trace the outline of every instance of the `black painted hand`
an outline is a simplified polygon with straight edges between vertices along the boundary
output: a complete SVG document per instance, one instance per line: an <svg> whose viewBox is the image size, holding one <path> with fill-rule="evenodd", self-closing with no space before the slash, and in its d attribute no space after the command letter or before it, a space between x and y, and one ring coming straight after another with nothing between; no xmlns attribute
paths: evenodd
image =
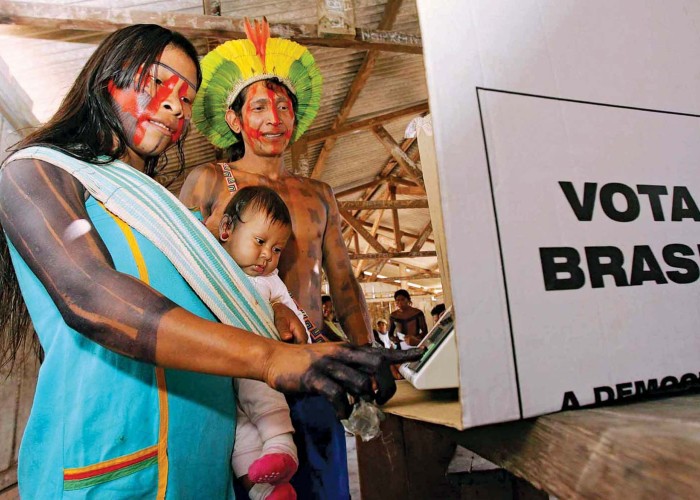
<svg viewBox="0 0 700 500"><path fill-rule="evenodd" d="M348 394L356 398L375 400L381 405L392 397L397 389L388 365L419 360L424 352L421 348L401 351L376 348L370 346L356 347L348 344L328 343L303 346L286 346L295 349L285 349L286 353L275 353L269 363L266 372L266 379L271 386L283 392L301 392L321 394L328 398L334 406L339 417L346 418L352 409L348 398Z"/></svg>

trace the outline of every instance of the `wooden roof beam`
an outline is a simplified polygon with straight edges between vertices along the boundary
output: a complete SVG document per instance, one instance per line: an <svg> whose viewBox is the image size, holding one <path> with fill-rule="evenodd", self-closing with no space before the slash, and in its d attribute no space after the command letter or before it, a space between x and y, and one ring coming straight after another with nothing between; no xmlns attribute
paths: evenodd
<svg viewBox="0 0 700 500"><path fill-rule="evenodd" d="M381 243L364 228L363 224L354 217L347 211L343 210L339 210L340 214L347 223L369 243L372 247L380 252L387 252L387 249L382 246Z"/></svg>
<svg viewBox="0 0 700 500"><path fill-rule="evenodd" d="M374 50L369 50L365 56L363 61L352 83L344 101L330 130L334 130L344 124L348 116L360 93L374 68L379 51ZM314 179L319 179L323 171L328 157L336 142L336 138L332 138L324 142L310 177ZM388 0L381 20L379 24L379 29L382 30L390 29L395 20L402 2L402 0Z"/></svg>
<svg viewBox="0 0 700 500"><path fill-rule="evenodd" d="M428 257L434 257L437 255L435 251L423 251L413 252L407 251L409 252L391 252L369 253L361 254L349 253L350 260L356 260L360 259L369 260L384 259L405 258Z"/></svg>
<svg viewBox="0 0 700 500"><path fill-rule="evenodd" d="M415 115L423 114L429 110L428 101L421 102L404 108L363 119L353 121L345 124L334 129L323 130L313 133L305 134L304 138L308 144L313 144L359 131L364 130L368 130L377 125L386 123L397 119Z"/></svg>
<svg viewBox="0 0 700 500"><path fill-rule="evenodd" d="M417 166L416 162L411 159L402 149L400 145L395 141L384 127L380 126L376 126L371 129L377 138L398 163L407 176L422 186L424 186L424 183L421 170Z"/></svg>
<svg viewBox="0 0 700 500"><path fill-rule="evenodd" d="M336 198L340 196L346 196L378 186L385 183L394 184L401 187L397 189L397 194L411 194L422 195L426 193L421 189L418 184L408 179L394 176L377 178L369 182L350 188L341 190L335 193ZM409 191L414 188L418 188L421 192L415 191L417 192Z"/></svg>
<svg viewBox="0 0 700 500"><path fill-rule="evenodd" d="M378 228L378 232L381 231L384 233L388 233L393 236L393 228L380 224ZM418 239L419 235L411 232L402 231L402 236L414 240ZM360 221L364 228L373 227L373 223L368 221ZM429 237L427 238L426 243L434 244L434 240ZM382 235L388 238L391 236L383 234ZM345 235L344 238L348 238Z"/></svg>
<svg viewBox="0 0 700 500"><path fill-rule="evenodd" d="M0 57L0 114L20 136L24 136L40 124L39 120L35 116L31 108L32 102L28 95L24 92L19 84L11 75L7 66L4 61Z"/></svg>
<svg viewBox="0 0 700 500"><path fill-rule="evenodd" d="M212 16L169 11L143 11L128 9L89 7L81 5L71 5L0 0L0 24L7 24L36 26L59 30L72 29L86 31L110 32L133 24L146 23L157 24L181 32L189 37L202 38L214 38L222 40L246 38L243 26L244 20L225 16ZM354 38L326 38L318 36L318 25L312 24L270 23L270 32L272 36L294 40L307 46L318 46L359 50L399 52L418 54L422 54L422 41L420 36L385 31L389 29L381 26L379 30L370 30L358 27Z"/></svg>
<svg viewBox="0 0 700 500"><path fill-rule="evenodd" d="M361 282L394 282L401 279L408 280L433 279L438 279L441 277L439 273L419 274L415 274L403 276L389 277L384 277L380 278L374 275L374 273L371 275L363 275L360 279Z"/></svg>
<svg viewBox="0 0 700 500"><path fill-rule="evenodd" d="M339 201L337 206L341 209L346 210L368 210L389 209L393 210L402 209L407 209L428 208L428 200L424 198L422 199L400 200L393 199L385 200L368 200L346 201Z"/></svg>
<svg viewBox="0 0 700 500"><path fill-rule="evenodd" d="M411 251L420 251L422 247L425 243L432 232L432 223L430 220L423 229L414 243L413 248L412 246Z"/></svg>
<svg viewBox="0 0 700 500"><path fill-rule="evenodd" d="M390 201L395 205L391 207L392 217L392 221L394 232L395 246L398 251L402 251L404 248L401 238L401 234L400 223L396 204L398 203L396 199L396 185L390 183L389 188ZM427 205L427 198L426 200L425 200Z"/></svg>

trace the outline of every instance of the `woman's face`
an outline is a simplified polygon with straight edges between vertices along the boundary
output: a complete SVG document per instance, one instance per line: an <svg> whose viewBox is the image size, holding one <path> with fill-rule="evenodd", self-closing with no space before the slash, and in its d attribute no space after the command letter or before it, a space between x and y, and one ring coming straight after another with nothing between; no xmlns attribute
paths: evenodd
<svg viewBox="0 0 700 500"><path fill-rule="evenodd" d="M169 44L164 50L159 61L150 68L141 68L147 73L144 87L140 91L137 87L142 72L136 73L133 84L120 90L110 81L109 91L113 99L113 104L121 123L126 136L129 155L133 161L136 157L143 159L161 154L169 147L180 139L187 129L192 114L192 105L196 92L195 84L197 76L195 64L182 50Z"/></svg>

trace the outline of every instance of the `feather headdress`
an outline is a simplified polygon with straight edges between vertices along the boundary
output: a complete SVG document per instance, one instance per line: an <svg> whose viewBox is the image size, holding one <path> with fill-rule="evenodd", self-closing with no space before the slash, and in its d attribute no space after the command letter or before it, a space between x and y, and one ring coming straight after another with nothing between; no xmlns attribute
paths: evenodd
<svg viewBox="0 0 700 500"><path fill-rule="evenodd" d="M225 120L225 114L240 92L249 85L258 81L278 78L297 98L296 121L292 141L296 140L311 126L320 106L322 78L312 55L305 47L293 41L277 38L270 38L269 25L265 19L261 22L255 21L253 26L246 18L245 27L247 39L228 41L209 52L201 61L203 79L193 106L192 120L197 128L213 145L225 149L238 141Z"/></svg>

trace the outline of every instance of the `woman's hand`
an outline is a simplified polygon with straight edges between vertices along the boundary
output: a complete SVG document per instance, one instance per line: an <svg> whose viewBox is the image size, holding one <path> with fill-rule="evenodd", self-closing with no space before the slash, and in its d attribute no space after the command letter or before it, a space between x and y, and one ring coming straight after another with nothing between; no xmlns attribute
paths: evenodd
<svg viewBox="0 0 700 500"><path fill-rule="evenodd" d="M347 396L349 394L355 397L375 400L379 404L383 404L393 396L396 390L395 382L390 369L390 365L419 360L424 352L421 348L401 351L366 346L358 347L343 343L323 343L302 346L296 346L278 344L279 348L274 349L265 366L264 379L270 386L282 392L291 393L300 392L321 394L328 398L334 406L339 418L347 418L352 408Z"/></svg>

